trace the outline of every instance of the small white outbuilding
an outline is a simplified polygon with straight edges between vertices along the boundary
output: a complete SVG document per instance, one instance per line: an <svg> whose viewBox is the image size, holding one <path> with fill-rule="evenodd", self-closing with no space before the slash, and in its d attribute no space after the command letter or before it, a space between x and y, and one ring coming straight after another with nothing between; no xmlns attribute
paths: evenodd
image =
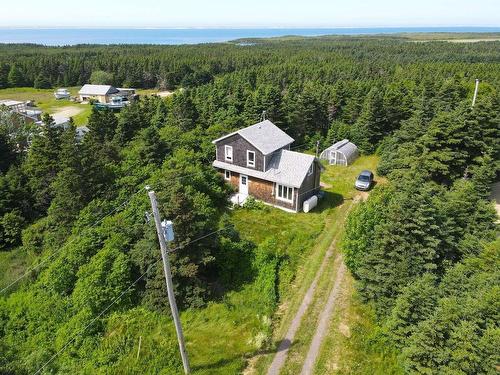
<svg viewBox="0 0 500 375"><path fill-rule="evenodd" d="M323 151L320 155L320 160L328 160L330 165L342 165L346 166L351 164L359 155L358 149L356 145L348 140L345 139L334 144Z"/></svg>

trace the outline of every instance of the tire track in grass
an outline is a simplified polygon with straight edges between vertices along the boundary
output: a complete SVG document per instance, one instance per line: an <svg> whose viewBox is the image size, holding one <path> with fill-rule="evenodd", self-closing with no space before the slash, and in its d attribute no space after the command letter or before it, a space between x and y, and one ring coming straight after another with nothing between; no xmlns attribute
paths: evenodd
<svg viewBox="0 0 500 375"><path fill-rule="evenodd" d="M331 290L325 306L320 316L319 322L309 348L304 364L302 368L301 375L308 375L312 374L320 349L322 343L328 332L329 325L336 303L340 290L341 284L343 283L346 269L341 256L340 263L335 282Z"/></svg>
<svg viewBox="0 0 500 375"><path fill-rule="evenodd" d="M311 304L317 287L318 282L335 250L336 250L336 243L341 231L336 233L336 235L324 256L319 269L304 296L302 302L293 319L283 339L278 347L277 352L267 372L267 375L278 375L286 362L290 348L304 316ZM343 221L345 221L348 213L352 207L351 206L343 216Z"/></svg>

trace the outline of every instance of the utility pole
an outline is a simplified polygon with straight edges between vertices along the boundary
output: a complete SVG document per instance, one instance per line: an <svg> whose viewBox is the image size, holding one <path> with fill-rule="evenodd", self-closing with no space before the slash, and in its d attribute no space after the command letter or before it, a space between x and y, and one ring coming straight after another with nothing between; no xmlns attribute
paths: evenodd
<svg viewBox="0 0 500 375"><path fill-rule="evenodd" d="M475 105L476 100L477 98L479 83L479 79L476 79L475 82L475 89L472 103L472 107L476 106Z"/></svg>
<svg viewBox="0 0 500 375"><path fill-rule="evenodd" d="M177 334L179 346L185 374L190 374L189 362L185 345L183 332L179 316L174 293L169 259L168 256L168 247L158 208L155 192L153 191L147 191L150 199L158 237L160 246L167 288L169 302ZM173 232L170 233L169 240L173 240Z"/></svg>
<svg viewBox="0 0 500 375"><path fill-rule="evenodd" d="M319 146L320 142L319 139L316 143L316 157L320 156L319 155Z"/></svg>

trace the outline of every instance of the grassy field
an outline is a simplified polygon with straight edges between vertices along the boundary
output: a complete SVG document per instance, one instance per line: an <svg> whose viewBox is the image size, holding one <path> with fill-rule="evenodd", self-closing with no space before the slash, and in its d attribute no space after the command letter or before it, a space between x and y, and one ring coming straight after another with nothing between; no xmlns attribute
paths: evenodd
<svg viewBox="0 0 500 375"><path fill-rule="evenodd" d="M357 195L367 195L357 192L353 187L354 180L362 170L367 169L375 171L379 159L375 156L361 157L350 167L328 166L322 176L322 181L326 194L326 198L317 209L308 214L301 213L292 215L272 210L272 215L253 215L247 212L238 212L240 231L245 232L255 241L264 238L268 235L289 236L298 228L306 229L312 242L304 241L300 254L294 281L289 287L283 298L281 305L273 318L273 342L275 347L284 335L319 267L327 250L334 240L338 242L342 235L344 221L353 204L353 198ZM303 320L290 349L288 358L281 374L299 374L320 313L334 282L340 259L337 252L329 259L326 267L318 282L314 298ZM260 351L250 359L246 374L265 374L275 354L274 350ZM376 176L377 183L385 183L383 179ZM316 233L317 225L321 226L321 230ZM322 350L328 352L328 347ZM281 215L286 215L282 220ZM291 251L295 251L292 245Z"/></svg>
<svg viewBox="0 0 500 375"><path fill-rule="evenodd" d="M56 100L53 94L54 89L15 88L10 88L6 89L0 89L0 100L5 99L9 99L23 101L33 100L36 106L40 108L44 112L51 114L70 108L75 108L81 112L72 117L77 126L84 125L86 124L91 111L91 106L87 104L81 104L69 101L70 100ZM68 89L72 96L76 96L80 87L70 87Z"/></svg>
<svg viewBox="0 0 500 375"><path fill-rule="evenodd" d="M0 251L0 290L4 288L8 285L13 281L23 274L31 262L30 258L22 248L18 248L13 250L7 251Z"/></svg>

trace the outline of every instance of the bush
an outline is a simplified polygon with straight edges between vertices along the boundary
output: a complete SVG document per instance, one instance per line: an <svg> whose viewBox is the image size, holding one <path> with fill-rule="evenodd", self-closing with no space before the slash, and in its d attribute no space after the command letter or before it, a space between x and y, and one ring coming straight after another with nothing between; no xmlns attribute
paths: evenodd
<svg viewBox="0 0 500 375"><path fill-rule="evenodd" d="M23 246L28 252L36 254L41 254L44 248L46 236L46 234L48 231L49 222L48 218L43 218L22 231L22 242Z"/></svg>
<svg viewBox="0 0 500 375"><path fill-rule="evenodd" d="M252 197L248 197L243 206L246 209L252 210L256 210L269 211L269 207L267 206L262 202L258 201L254 198Z"/></svg>
<svg viewBox="0 0 500 375"><path fill-rule="evenodd" d="M5 214L0 220L0 248L7 248L12 247L19 244L21 237L22 228L25 222L25 220L18 210L15 210Z"/></svg>
<svg viewBox="0 0 500 375"><path fill-rule="evenodd" d="M112 84L114 78L113 74L105 71L99 70L95 71L93 71L90 78L90 83L93 84L104 85L108 85Z"/></svg>

